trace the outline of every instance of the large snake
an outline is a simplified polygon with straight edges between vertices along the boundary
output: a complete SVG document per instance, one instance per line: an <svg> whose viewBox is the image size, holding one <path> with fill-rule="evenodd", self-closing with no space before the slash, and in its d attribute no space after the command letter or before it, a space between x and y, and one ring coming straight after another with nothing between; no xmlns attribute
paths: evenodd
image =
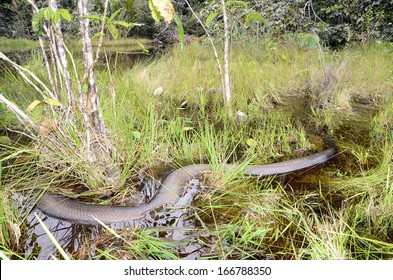
<svg viewBox="0 0 393 280"><path fill-rule="evenodd" d="M149 212L163 205L171 206L177 202L183 192L185 184L203 171L207 171L212 169L211 164L194 164L175 170L166 177L158 191L155 195L148 203L133 207L123 206L113 206L89 204L80 202L63 196L44 193L37 202L36 205L42 212L49 216L74 223L91 225L95 225L99 224L96 219L105 224L111 224L131 222L143 219ZM261 176L282 174L309 167L325 162L334 155L335 149L331 148L316 154L296 159L270 164L251 166L244 168L244 175L252 175ZM237 166L233 164L225 164L221 167L227 171Z"/></svg>

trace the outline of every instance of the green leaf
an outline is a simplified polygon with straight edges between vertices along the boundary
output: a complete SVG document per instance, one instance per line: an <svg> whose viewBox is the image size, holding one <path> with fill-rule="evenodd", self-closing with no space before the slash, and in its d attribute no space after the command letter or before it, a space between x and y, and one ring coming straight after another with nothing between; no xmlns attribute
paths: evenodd
<svg viewBox="0 0 393 280"><path fill-rule="evenodd" d="M32 25L33 27L39 23L38 14L39 13L36 13L32 15Z"/></svg>
<svg viewBox="0 0 393 280"><path fill-rule="evenodd" d="M43 35L42 34L42 22L40 18L40 14L39 12L35 14L33 14L32 21L32 27L34 32L39 36Z"/></svg>
<svg viewBox="0 0 393 280"><path fill-rule="evenodd" d="M44 19L48 21L52 19L54 15L54 11L53 9L48 7L49 8L45 8L43 11L43 13Z"/></svg>
<svg viewBox="0 0 393 280"><path fill-rule="evenodd" d="M257 145L257 143L254 139L250 138L246 141L246 144L250 147L255 148Z"/></svg>
<svg viewBox="0 0 393 280"><path fill-rule="evenodd" d="M102 32L98 32L94 34L92 38L93 39L94 39L101 36L103 33Z"/></svg>
<svg viewBox="0 0 393 280"><path fill-rule="evenodd" d="M114 22L113 23L113 24L122 26L126 28L129 28L131 26L128 22L122 21L116 21Z"/></svg>
<svg viewBox="0 0 393 280"><path fill-rule="evenodd" d="M140 139L141 137L141 133L138 131L133 131L132 134L135 139Z"/></svg>
<svg viewBox="0 0 393 280"><path fill-rule="evenodd" d="M36 13L37 17L37 21L41 21L43 17L44 13L44 9L41 9Z"/></svg>
<svg viewBox="0 0 393 280"><path fill-rule="evenodd" d="M145 46L143 43L138 43L138 44L141 48L143 51L143 52L148 53L149 53L149 51Z"/></svg>
<svg viewBox="0 0 393 280"><path fill-rule="evenodd" d="M119 35L118 30L114 24L108 24L107 28L108 28L109 31L114 39L117 39Z"/></svg>
<svg viewBox="0 0 393 280"><path fill-rule="evenodd" d="M184 46L184 31L181 19L180 18L177 13L175 13L174 18L175 21L177 25L179 39L181 47L182 49Z"/></svg>
<svg viewBox="0 0 393 280"><path fill-rule="evenodd" d="M44 99L43 101L48 104L52 106L59 107L61 106L61 104L58 100L52 99Z"/></svg>
<svg viewBox="0 0 393 280"><path fill-rule="evenodd" d="M257 12L253 11L254 12L250 12L246 18L246 22L250 21L259 23L259 22L263 21L263 17Z"/></svg>
<svg viewBox="0 0 393 280"><path fill-rule="evenodd" d="M60 21L60 15L59 11L56 11L53 16L53 23L56 24Z"/></svg>
<svg viewBox="0 0 393 280"><path fill-rule="evenodd" d="M110 23L114 20L113 19L118 15L116 14L120 14L118 13L124 8L121 8L119 9L112 14L110 18L109 18L107 22Z"/></svg>
<svg viewBox="0 0 393 280"><path fill-rule="evenodd" d="M68 10L64 9L59 9L58 11L62 18L68 21L71 21L72 20L72 16L69 12Z"/></svg>
<svg viewBox="0 0 393 280"><path fill-rule="evenodd" d="M226 6L232 6L230 5L236 6L236 5L240 6L244 6L245 9L248 9L248 3L244 1L227 1L226 4Z"/></svg>
<svg viewBox="0 0 393 280"><path fill-rule="evenodd" d="M37 106L30 114L30 116L31 120L35 123L40 123L44 117L43 106Z"/></svg>
<svg viewBox="0 0 393 280"><path fill-rule="evenodd" d="M42 102L38 100L34 100L26 109L26 112L30 113L31 112Z"/></svg>
<svg viewBox="0 0 393 280"><path fill-rule="evenodd" d="M206 26L208 27L214 19L218 14L217 12L214 12L210 14L209 15L206 20L205 23Z"/></svg>
<svg viewBox="0 0 393 280"><path fill-rule="evenodd" d="M104 17L97 15L83 15L85 16L80 16L80 18L86 18L94 20L102 21L102 18Z"/></svg>
<svg viewBox="0 0 393 280"><path fill-rule="evenodd" d="M158 11L155 7L153 3L153 0L149 0L149 8L151 11L152 16L156 23L160 21L162 18L161 14Z"/></svg>
<svg viewBox="0 0 393 280"><path fill-rule="evenodd" d="M287 59L286 55L284 54L283 53L281 57L282 59L282 60L286 61Z"/></svg>

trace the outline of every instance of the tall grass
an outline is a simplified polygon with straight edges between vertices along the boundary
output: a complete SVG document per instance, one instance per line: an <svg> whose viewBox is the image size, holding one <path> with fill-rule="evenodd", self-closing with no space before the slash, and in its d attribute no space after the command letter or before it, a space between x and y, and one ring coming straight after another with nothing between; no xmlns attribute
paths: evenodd
<svg viewBox="0 0 393 280"><path fill-rule="evenodd" d="M0 38L0 51L5 52L11 52L16 50L20 51L24 51L40 47L38 41L36 41L25 39L18 39Z"/></svg>

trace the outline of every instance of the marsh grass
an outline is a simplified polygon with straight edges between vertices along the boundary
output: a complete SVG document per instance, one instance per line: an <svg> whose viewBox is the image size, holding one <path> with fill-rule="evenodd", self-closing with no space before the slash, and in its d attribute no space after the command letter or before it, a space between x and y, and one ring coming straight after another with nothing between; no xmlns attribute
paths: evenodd
<svg viewBox="0 0 393 280"><path fill-rule="evenodd" d="M232 43L231 62L233 97L233 107L247 115L247 121L241 121L227 114L220 99L220 79L210 48L202 42L194 42L182 50L176 47L154 60L138 62L131 67L122 65L112 70L110 77L107 69L101 69L97 74L103 113L119 158L123 159L121 183L116 191L120 198L131 194L141 174L150 175L149 170L175 168L194 163L213 163L213 173L206 178L210 187L204 190L195 206L195 219L198 226L193 235L203 246L199 258L238 259L368 259L391 258L393 248L392 211L393 194L392 175L392 106L393 72L392 45L387 43L374 43L363 48L352 46L335 53L324 50L322 55L318 49L308 49L289 39L285 42L270 40L256 43L236 42ZM323 140L311 135L321 131L326 124L340 151L332 163L313 175L305 176L297 183L280 178L250 178L242 175L241 170L248 164L260 164L294 158L294 150L300 155L306 150L322 150ZM76 258L112 259L117 258L154 259L174 259L179 257L176 246L152 234L155 229L139 229L120 236L111 233L106 241L111 246L103 246L95 256L85 255ZM61 182L73 185L85 175L69 171L78 169L78 157L72 157L72 150L66 151L54 150L52 159L31 155L32 163L23 165L23 176L5 178L11 187L25 185L25 189L46 188ZM17 96L24 93L19 102L28 104L30 91L15 77L4 79L9 86L0 88L5 94ZM40 166L39 161L58 161L68 159L70 169L53 169L38 177L34 166ZM374 113L363 122L352 101L365 100ZM219 166L225 162L242 164L236 169L224 173ZM3 251L9 248L10 233L5 232ZM153 96L154 90L163 86L163 95ZM10 229L9 220L21 218L5 217L5 226ZM136 178L126 188L124 184L130 176ZM34 69L39 65L35 57L30 63ZM119 238L123 244L116 245ZM294 100L303 100L298 105ZM68 138L72 138L72 128Z"/></svg>
<svg viewBox="0 0 393 280"><path fill-rule="evenodd" d="M148 229L146 230L135 229L131 230L124 230L119 234L107 228L108 234L102 236L108 240L101 242L109 249L98 249L98 253L95 257L95 259L163 259L167 260L174 259L178 259L176 252L176 244L170 241L155 237L157 229L153 231ZM116 245L121 242L121 245Z"/></svg>
<svg viewBox="0 0 393 280"><path fill-rule="evenodd" d="M13 251L17 251L19 248L19 243L21 239L22 235L20 222L22 219L19 214L18 210L11 202L13 197L9 197L10 195L10 191L2 190L0 193L1 197L0 208L2 210L0 214L0 250L6 251L5 255L14 255ZM3 185L2 189L4 189Z"/></svg>
<svg viewBox="0 0 393 280"><path fill-rule="evenodd" d="M25 39L18 39L0 38L0 51L5 52L11 52L16 50L20 51L24 51L40 47L38 41L36 41Z"/></svg>

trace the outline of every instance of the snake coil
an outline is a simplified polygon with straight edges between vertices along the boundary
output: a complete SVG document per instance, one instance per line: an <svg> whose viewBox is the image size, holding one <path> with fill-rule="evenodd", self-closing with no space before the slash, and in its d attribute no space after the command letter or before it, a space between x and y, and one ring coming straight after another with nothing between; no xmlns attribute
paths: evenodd
<svg viewBox="0 0 393 280"><path fill-rule="evenodd" d="M140 220L144 218L146 214L162 205L172 205L177 202L187 182L199 174L204 171L211 170L212 166L208 164L194 164L175 170L167 176L156 194L148 203L132 207L98 205L79 202L59 195L45 194L37 201L36 206L44 213L49 216L74 223L92 225L99 225L97 219L106 224L111 224L129 222ZM335 154L335 148L331 148L319 153L304 157L276 163L245 167L244 174L249 175L262 176L282 174L310 167L324 162L328 160ZM225 164L221 167L227 171L237 166L233 164Z"/></svg>

